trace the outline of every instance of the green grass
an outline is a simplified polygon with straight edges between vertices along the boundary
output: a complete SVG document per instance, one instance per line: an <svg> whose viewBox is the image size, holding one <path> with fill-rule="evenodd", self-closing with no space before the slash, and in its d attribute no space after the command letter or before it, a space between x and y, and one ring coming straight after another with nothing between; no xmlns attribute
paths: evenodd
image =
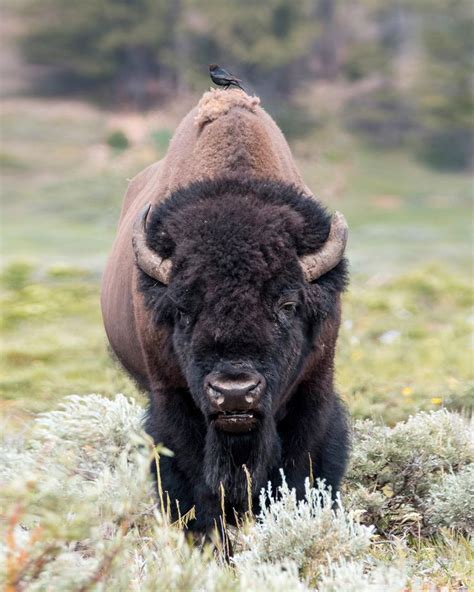
<svg viewBox="0 0 474 592"><path fill-rule="evenodd" d="M470 285L465 279L436 267L429 267L374 286L364 286L358 282L345 298L344 321L341 329L337 365L338 385L353 414L358 417L376 417L392 423L419 409L435 409L442 405L459 410L472 406L472 353L470 349ZM28 264L17 262L6 268L3 275L3 321L1 398L4 406L35 412L47 409L66 394L98 392L109 396L117 392L137 394L133 384L121 371L109 355L100 316L98 277L89 272L72 267L51 267L41 271Z"/></svg>
<svg viewBox="0 0 474 592"><path fill-rule="evenodd" d="M108 352L100 315L97 278L79 269L54 267L39 273L30 265L19 262L6 268L3 275L2 327L4 336L1 344L2 360L1 401L6 413L13 407L15 411L39 412L49 408L61 398L72 393L100 392L109 395L124 391L136 396L136 388L114 362Z"/></svg>
<svg viewBox="0 0 474 592"><path fill-rule="evenodd" d="M458 409L471 407L473 370L469 336L473 319L471 293L472 281L469 238L472 227L472 183L468 175L444 174L425 168L400 153L372 152L332 127L318 139L311 136L293 147L306 181L330 208L344 211L351 229L348 252L353 278L345 300L337 363L337 384L354 415L361 417L379 417L392 424L419 409L432 409L443 405ZM3 127L2 248L5 270L2 289L3 319L1 398L3 407L16 413L43 411L67 394L97 392L108 395L120 391L135 395L135 387L110 358L99 310L100 273L111 244L127 179L163 154L174 122L151 126L143 138L118 153L105 144L110 133L107 114L77 103L52 103L28 100L26 104L7 102ZM121 130L115 115L113 130ZM311 147L320 145L319 157Z"/></svg>
<svg viewBox="0 0 474 592"><path fill-rule="evenodd" d="M318 167L311 159L303 159L303 174L314 191L333 209L341 209L348 219L350 226L349 254L353 271L359 274L399 273L407 269L415 269L436 261L446 269L466 274L472 272L472 241L473 221L472 210L473 184L471 175L442 173L422 166L402 152L379 152L369 151L352 140L335 159L323 151ZM327 151L331 151L331 144L328 140Z"/></svg>
<svg viewBox="0 0 474 592"><path fill-rule="evenodd" d="M471 311L471 284L462 275L449 273L440 266L429 266L375 285L358 283L347 295L338 351L338 382L353 414L357 416L380 418L391 423L405 418L416 410L437 408L442 405L459 410L472 407L474 390L472 380L473 376L471 335L473 319Z"/></svg>

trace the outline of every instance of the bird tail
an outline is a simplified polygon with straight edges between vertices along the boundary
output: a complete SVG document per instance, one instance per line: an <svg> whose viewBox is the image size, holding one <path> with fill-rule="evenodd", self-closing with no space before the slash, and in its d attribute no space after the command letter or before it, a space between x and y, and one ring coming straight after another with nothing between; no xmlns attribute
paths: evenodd
<svg viewBox="0 0 474 592"><path fill-rule="evenodd" d="M231 82L231 86L235 86L239 88L247 94L249 94L246 88L241 84L240 80L234 80Z"/></svg>

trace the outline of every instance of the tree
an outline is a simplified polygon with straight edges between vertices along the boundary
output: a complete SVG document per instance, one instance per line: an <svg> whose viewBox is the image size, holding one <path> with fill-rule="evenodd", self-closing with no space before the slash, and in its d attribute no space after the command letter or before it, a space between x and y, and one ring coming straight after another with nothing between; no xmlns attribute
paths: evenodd
<svg viewBox="0 0 474 592"><path fill-rule="evenodd" d="M474 78L474 11L470 0L436 0L436 2L420 3L423 19L424 65L419 83L414 90L418 99L420 119L423 130L420 146L420 152L423 158L436 166L444 168L466 168L473 165L474 153L474 99L472 85Z"/></svg>
<svg viewBox="0 0 474 592"><path fill-rule="evenodd" d="M30 62L51 66L51 73L63 88L101 89L106 86L121 99L142 106L147 102L150 92L148 86L151 80L171 78L171 70L163 57L173 44L177 15L173 3L166 0L81 0L80 4L66 0L33 0L28 6L26 14L31 24L30 31L23 39L23 49Z"/></svg>
<svg viewBox="0 0 474 592"><path fill-rule="evenodd" d="M297 71L295 66L309 54L312 39L314 35L316 22L312 14L312 1L302 0L295 2L291 0L268 0L264 2L255 2L255 0L243 0L233 3L226 3L219 0L191 0L190 4L191 12L189 32L193 37L195 46L201 49L199 54L204 63L218 62L235 67L239 74L258 84L263 94L274 92L288 94L292 86L304 80L304 71Z"/></svg>

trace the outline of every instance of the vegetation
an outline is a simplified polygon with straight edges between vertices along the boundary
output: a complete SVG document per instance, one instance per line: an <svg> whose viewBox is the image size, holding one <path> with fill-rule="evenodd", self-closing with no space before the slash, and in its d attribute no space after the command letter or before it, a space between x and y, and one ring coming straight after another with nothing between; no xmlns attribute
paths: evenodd
<svg viewBox="0 0 474 592"><path fill-rule="evenodd" d="M409 275L405 275L368 290L356 285L347 296L338 356L338 385L355 417L375 417L392 423L419 409L435 409L443 406L460 410L472 407L472 360L468 345L470 332L470 283L437 267L430 267ZM3 321L2 360L4 375L1 385L3 405L26 411L42 411L70 392L83 393L95 391L111 396L117 392L137 393L135 388L110 357L101 323L97 279L89 272L71 267L51 266L40 272L22 261L13 263L3 272Z"/></svg>
<svg viewBox="0 0 474 592"><path fill-rule="evenodd" d="M468 169L473 163L473 97L471 89L474 61L472 34L474 16L470 0L422 0L385 3L381 0L267 0L263 4L245 0L236 5L215 0L135 0L83 0L77 8L65 0L23 0L21 15L27 25L21 41L24 54L31 63L45 65L41 78L44 93L87 93L109 104L133 105L141 108L201 89L207 84L207 63L220 61L235 68L249 87L265 99L265 104L281 104L283 98L295 102L299 94L318 84L339 84L343 88L339 101L348 128L378 147L403 147L437 168Z"/></svg>
<svg viewBox="0 0 474 592"><path fill-rule="evenodd" d="M341 589L368 592L384 589L396 592L421 589L426 582L468 589L474 582L466 535L474 516L474 490L455 493L441 506L422 506L415 517L412 496L422 494L426 500L451 483L474 458L469 425L461 416L443 411L420 414L390 430L364 422L357 422L353 465L348 478L345 508L339 499L334 509L322 482L311 488L308 480L305 500L298 502L284 481L278 492L262 491L261 498L266 505L258 517L248 516L238 529L226 527L236 552L229 566L207 548L202 552L188 543L181 528L188 518L182 517L179 524L171 524L166 511L158 513L149 467L153 454L170 454L165 449L156 451L139 427L143 409L120 394L113 401L96 395L69 397L58 410L41 415L27 435L7 438L2 444L0 505L6 507L0 547L0 575L6 590L25 589L179 591L259 591L315 590L329 592ZM372 513L376 494L392 506L387 516L397 515L397 534L361 524L360 517ZM404 472L419 489L397 489L400 476L399 458L414 459L413 442L418 442L425 452ZM437 524L436 515L444 521L460 500L465 506L464 520L445 532ZM374 492L371 483L378 479L378 451L387 448L384 454L384 487ZM424 538L411 527L415 521L430 523L437 538ZM391 461L390 445L396 453ZM456 544L456 554L449 551Z"/></svg>
<svg viewBox="0 0 474 592"><path fill-rule="evenodd" d="M462 0L454 4L443 0L424 28L424 45L427 59L418 90L418 100L420 108L422 132L419 144L421 155L426 161L439 168L468 168L472 163L474 140L473 136L472 115L474 108L474 96L470 88L474 71L474 42L470 33L474 22L474 15L470 3ZM451 67L456 62L456 68Z"/></svg>
<svg viewBox="0 0 474 592"><path fill-rule="evenodd" d="M108 146L118 151L124 150L129 147L129 142L124 132L120 130L118 130L110 133L106 141Z"/></svg>
<svg viewBox="0 0 474 592"><path fill-rule="evenodd" d="M75 104L14 101L5 105L4 140L9 153L21 166L4 168L3 193L3 254L6 259L1 281L3 339L1 343L3 374L1 382L3 411L16 414L46 410L67 394L97 392L109 396L121 391L137 397L136 389L109 356L100 318L99 299L100 271L112 240L126 179L164 153L174 122L172 113L156 112L149 116L120 117ZM294 148L305 178L326 203L345 212L351 228L348 254L352 270L352 284L345 298L337 365L338 387L355 417L383 419L391 424L418 410L430 410L444 406L459 410L472 407L472 368L468 334L471 328L470 252L465 239L470 230L471 184L468 176L436 173L420 166L396 152L375 154L355 143L345 133L336 129L295 141ZM119 151L107 145L110 134L121 130L131 145ZM319 167L314 167L314 145L321 146Z"/></svg>
<svg viewBox="0 0 474 592"><path fill-rule="evenodd" d="M208 549L201 552L158 510L149 475L149 461L155 453L139 427L145 399L109 355L100 317L99 296L100 274L112 240L127 179L164 154L173 129L192 101L186 97L147 113L109 112L74 100L16 98L3 101L2 151L2 228L0 398L2 437L0 472L0 575L7 590L223 590L304 590L364 592L422 590L434 585L463 591L473 585L471 535L473 528L472 426L467 422L473 406L471 250L467 238L472 230L472 180L466 173L428 168L404 149L407 141L418 154L426 136L464 127L463 77L459 71L443 66L436 76L416 77L417 92L400 89L395 72L393 37L380 34L396 18L376 0L361 0L356 8L379 24L367 38L365 25L358 28L353 43L322 71L295 46L287 64L276 65L279 81L297 68L331 84L320 86L292 79L291 100L272 112L283 125L307 183L330 208L343 210L350 224L349 257L353 279L344 300L337 364L337 386L354 419L354 452L341 503L330 509L322 484L298 504L289 488L261 494L271 503L258 518L247 515L239 529L227 531L235 550L234 564L227 566ZM208 1L214 15L203 22L193 16L188 26L199 28L199 44L182 47L180 80L164 49L157 50L159 84L196 86L191 56L207 56L210 25L222 47L253 14L254 5L245 3L223 29L217 3ZM251 35L247 58L228 46L228 62L243 60L245 76L257 72L258 87L291 92L275 83L260 56L273 51L277 38L269 34L268 47ZM330 41L346 22L357 28L361 21L342 3L316 2L328 26L319 28L314 50L331 56ZM429 56L435 66L458 57L466 39L460 31L460 1L449 20L460 44L451 49L452 33ZM282 48L303 22L310 3L291 8L291 26L283 32ZM271 2L258 31L269 31L268 14L287 5L286 1ZM75 23L82 13L108 5L106 0L75 7ZM103 19L116 25L121 2ZM173 5L185 11L202 4L184 1ZM422 21L434 29L447 29L435 18ZM436 0L426 10L448 10L441 0ZM40 3L45 16L59 0ZM108 40L113 57L123 39ZM366 84L374 76L383 78L383 86ZM367 118L363 92L373 101ZM154 2L157 14L171 4ZM136 20L130 39L142 33ZM125 11L123 27L136 17ZM96 51L93 42L84 53Z"/></svg>

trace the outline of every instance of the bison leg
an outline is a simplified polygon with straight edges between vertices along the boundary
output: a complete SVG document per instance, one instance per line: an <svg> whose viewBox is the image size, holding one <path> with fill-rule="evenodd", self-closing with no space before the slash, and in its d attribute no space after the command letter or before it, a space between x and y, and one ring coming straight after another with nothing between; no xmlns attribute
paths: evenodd
<svg viewBox="0 0 474 592"><path fill-rule="evenodd" d="M347 465L349 446L349 430L345 408L338 399L333 399L331 407L327 412L323 414L314 409L305 407L300 415L305 417L308 425L300 418L299 432L295 438L296 431L290 423L289 430L282 429L283 467L286 482L291 489L295 488L298 499L303 499L305 495L305 482L307 478L322 479L330 489L334 499L338 491ZM272 471L270 478L274 491L281 485L281 475L279 469ZM308 437L302 437L302 433Z"/></svg>

